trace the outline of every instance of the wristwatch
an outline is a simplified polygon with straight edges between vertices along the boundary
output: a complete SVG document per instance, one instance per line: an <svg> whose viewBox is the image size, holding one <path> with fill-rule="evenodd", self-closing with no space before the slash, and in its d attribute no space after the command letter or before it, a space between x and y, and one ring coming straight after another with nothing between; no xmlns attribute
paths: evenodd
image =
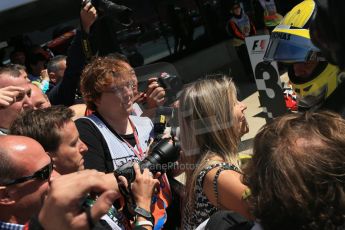
<svg viewBox="0 0 345 230"><path fill-rule="evenodd" d="M135 213L140 216L151 222L152 222L153 225L154 223L154 218L152 214L150 214L152 213L138 206L136 206L136 208L134 210Z"/></svg>

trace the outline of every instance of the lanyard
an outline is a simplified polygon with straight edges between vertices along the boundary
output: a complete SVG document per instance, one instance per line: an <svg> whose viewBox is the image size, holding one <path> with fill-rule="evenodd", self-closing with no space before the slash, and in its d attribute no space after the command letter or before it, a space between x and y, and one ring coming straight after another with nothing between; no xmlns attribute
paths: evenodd
<svg viewBox="0 0 345 230"><path fill-rule="evenodd" d="M121 138L127 145L135 154L140 160L143 160L144 156L144 154L141 148L139 140L137 131L134 125L130 119L129 119L131 127L132 127L133 132L136 144L138 151L124 139L122 138Z"/></svg>

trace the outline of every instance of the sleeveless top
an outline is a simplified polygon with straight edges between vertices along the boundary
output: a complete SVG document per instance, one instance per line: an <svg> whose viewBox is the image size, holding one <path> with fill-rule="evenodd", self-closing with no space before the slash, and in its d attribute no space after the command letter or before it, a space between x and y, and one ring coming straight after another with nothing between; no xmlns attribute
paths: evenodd
<svg viewBox="0 0 345 230"><path fill-rule="evenodd" d="M227 170L231 170L239 172L238 168L232 164L223 162L224 163L218 163L206 166L200 173L197 178L195 189L194 208L192 211L189 206L190 201L187 201L187 203L183 216L182 224L185 229L194 229L207 219L213 214L219 210L217 207L210 203L210 202L206 196L203 191L203 182L206 174L211 170L215 168L219 167L217 172L213 181L213 189L216 194L217 200L218 203L218 196L217 181L219 176L222 171Z"/></svg>

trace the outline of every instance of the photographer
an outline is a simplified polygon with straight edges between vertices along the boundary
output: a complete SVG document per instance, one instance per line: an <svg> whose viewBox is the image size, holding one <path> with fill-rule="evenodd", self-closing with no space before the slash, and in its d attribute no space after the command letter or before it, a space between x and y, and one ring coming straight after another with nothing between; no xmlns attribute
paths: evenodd
<svg viewBox="0 0 345 230"><path fill-rule="evenodd" d="M148 79L147 83L147 87L145 92L138 92L138 81L137 77L134 72L131 66L130 68L133 73L131 76L133 83L133 108L132 115L147 117L154 119L156 113L156 109L164 104L165 100L166 91L158 82L158 78L152 78ZM75 113L75 119L88 115L94 112L84 104L78 104L70 107ZM130 65L127 57L119 53L113 53L106 56L114 59L114 62L121 61Z"/></svg>
<svg viewBox="0 0 345 230"><path fill-rule="evenodd" d="M47 93L49 99L52 105L59 105L61 104L67 106L74 104L76 90L80 80L80 76L86 62L86 57L83 51L82 44L82 36L88 36L91 27L97 19L97 13L95 8L94 8L89 1L88 3L84 5L80 11L80 18L83 30L81 31L78 30L76 35L68 51L68 55L66 61L66 66L67 66L62 79L54 88Z"/></svg>
<svg viewBox="0 0 345 230"><path fill-rule="evenodd" d="M81 81L81 91L88 108L95 111L93 114L77 120L76 124L79 131L81 140L87 145L88 149L84 156L85 163L85 168L96 169L103 172L112 172L126 163L132 161L141 161L146 157L148 148L151 141L153 125L150 119L146 117L131 116L133 108L133 90L134 84L133 79L135 75L133 70L129 64L122 60L110 56L96 58L87 65L82 74ZM166 219L166 214L165 210L169 205L171 199L169 184L164 173L164 175L160 178L162 187L159 191L152 206L152 210L155 216L155 229L160 229L163 225Z"/></svg>
<svg viewBox="0 0 345 230"><path fill-rule="evenodd" d="M111 207L114 201L120 198L121 196L117 188L116 181L113 174L105 174L92 170L86 170L76 173L72 173L52 179L48 193L38 217L38 221L33 219L28 223L29 229L36 229L39 224L46 230L75 229L102 229L102 226L98 224L99 219L106 214ZM136 180L130 186L138 206L144 208L149 209L154 188L159 184L158 180L152 178L152 174L146 169L142 174L135 163L134 168L136 175ZM87 197L89 193L97 193L99 195L93 206L88 209L79 207L81 197ZM134 229L152 229L151 225L147 224L145 217L137 216ZM124 177L120 177L120 183L124 183L127 188L127 182Z"/></svg>
<svg viewBox="0 0 345 230"><path fill-rule="evenodd" d="M163 105L165 101L165 97L166 93L164 88L159 84L157 78L151 78L147 80L147 87L144 92L139 92L138 87L138 79L134 71L130 65L130 63L126 56L119 53L112 53L107 56L113 58L115 62L119 60L127 63L130 67L133 74L131 75L133 83L133 111L132 115L140 116L144 117L148 117L152 119L156 116L156 110L158 107Z"/></svg>
<svg viewBox="0 0 345 230"><path fill-rule="evenodd" d="M149 117L150 119L154 119L156 115L157 108L163 105L165 101L165 89L158 84L156 78L152 78L148 79L148 86L146 92L138 92L137 86L138 82L136 77L132 79L134 83L133 90L134 95L133 99L133 103L134 101L132 114L138 116ZM87 108L86 104L77 104L69 107L74 111L75 115L74 120L76 119L93 113L94 112L88 109Z"/></svg>

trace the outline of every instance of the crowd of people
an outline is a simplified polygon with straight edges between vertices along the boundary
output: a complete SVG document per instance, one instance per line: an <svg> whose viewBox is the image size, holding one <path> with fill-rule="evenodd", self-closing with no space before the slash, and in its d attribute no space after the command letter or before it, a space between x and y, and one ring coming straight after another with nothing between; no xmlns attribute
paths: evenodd
<svg viewBox="0 0 345 230"><path fill-rule="evenodd" d="M246 105L238 101L236 86L229 76L212 75L185 86L173 106L178 109L179 136L174 136L164 133L163 137L169 139L169 146L180 142L180 150L175 152L179 157L173 169L161 170L142 168L142 162L147 162L147 156L154 154L158 162L163 158L165 149L152 153L157 140L154 123L160 107L165 104L167 92L156 77L147 80L147 90L139 92L137 76L134 69L123 55L114 53L101 57L95 57L87 63L82 47L82 37L90 33L90 29L97 18L97 12L90 2L84 5L80 14L83 31L77 31L67 56L59 55L48 61L37 51L29 69L15 62L0 69L0 229L168 229L165 225L170 219L177 220L173 229L264 229L345 229L345 123L341 97L344 93L341 73L344 68L343 24L338 21L345 6L342 1L328 0L323 1L305 0L289 12L272 31L272 36L265 57L267 61L278 61L288 66L289 78L298 96L299 111L281 116L263 126L255 136L252 158L244 164L239 160L238 147L241 137L250 130L245 115ZM185 184L180 198L182 203L180 213L169 212L169 208L174 205L175 194L170 184L170 178L185 173ZM233 5L232 12L239 17L231 21L233 29L240 20L248 20L238 5ZM282 19L275 13L266 18L268 25ZM259 1L269 9L274 12L273 1ZM82 96L82 104L76 104L75 95L78 90ZM125 165L130 165L127 174L118 172Z"/></svg>

